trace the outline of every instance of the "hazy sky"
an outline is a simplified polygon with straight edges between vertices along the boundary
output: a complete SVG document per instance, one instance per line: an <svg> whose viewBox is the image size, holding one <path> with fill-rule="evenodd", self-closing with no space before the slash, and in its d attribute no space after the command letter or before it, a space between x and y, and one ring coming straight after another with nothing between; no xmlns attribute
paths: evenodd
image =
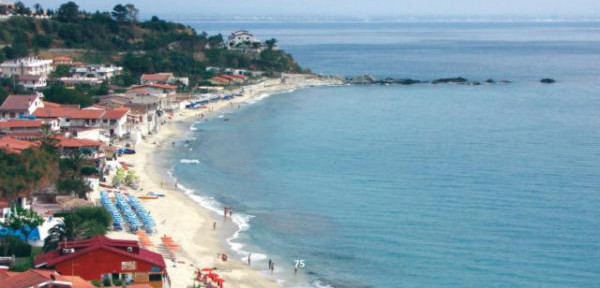
<svg viewBox="0 0 600 288"><path fill-rule="evenodd" d="M159 15L176 14L187 15L191 14L202 15L245 15L266 16L289 15L333 15L354 16L437 15L541 15L545 16L600 15L600 0L167 0L125 0L121 1L107 0L80 0L75 2L87 10L110 10L116 3L133 3L140 9L143 15L155 14ZM41 0L35 1L25 0L27 4L41 3L45 7L54 8L68 0Z"/></svg>

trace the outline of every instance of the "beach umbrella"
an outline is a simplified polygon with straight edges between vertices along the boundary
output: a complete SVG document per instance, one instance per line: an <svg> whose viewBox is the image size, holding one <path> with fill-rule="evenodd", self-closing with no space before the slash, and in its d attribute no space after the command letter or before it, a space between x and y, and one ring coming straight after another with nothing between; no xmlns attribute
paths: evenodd
<svg viewBox="0 0 600 288"><path fill-rule="evenodd" d="M201 271L212 271L215 269L213 268L205 267L207 268L202 268Z"/></svg>

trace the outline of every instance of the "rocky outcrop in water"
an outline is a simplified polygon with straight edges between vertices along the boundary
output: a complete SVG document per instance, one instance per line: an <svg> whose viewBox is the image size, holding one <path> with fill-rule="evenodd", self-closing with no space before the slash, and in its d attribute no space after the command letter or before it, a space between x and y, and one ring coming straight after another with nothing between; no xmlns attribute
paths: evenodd
<svg viewBox="0 0 600 288"><path fill-rule="evenodd" d="M403 85L428 84L436 84L434 85L445 84L470 85L476 86L484 84L506 84L511 83L511 81L505 80L500 80L488 79L482 82L480 81L472 81L462 77L445 78L441 78L429 81L426 81L408 78L396 78L388 77L384 79L377 79L370 75L361 75L363 76L349 77L346 78L346 83L356 85Z"/></svg>
<svg viewBox="0 0 600 288"><path fill-rule="evenodd" d="M541 83L546 84L551 84L556 83L556 80L555 80L551 78L544 78L540 80Z"/></svg>

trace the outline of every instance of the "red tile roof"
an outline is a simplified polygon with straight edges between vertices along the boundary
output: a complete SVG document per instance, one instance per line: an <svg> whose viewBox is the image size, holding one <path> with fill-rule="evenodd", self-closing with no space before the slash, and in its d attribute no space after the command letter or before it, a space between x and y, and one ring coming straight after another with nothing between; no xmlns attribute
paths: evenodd
<svg viewBox="0 0 600 288"><path fill-rule="evenodd" d="M120 119L124 117L129 113L130 109L126 107L118 107L120 108L116 108L108 110L107 110L103 117L103 119L116 120Z"/></svg>
<svg viewBox="0 0 600 288"><path fill-rule="evenodd" d="M46 108L80 108L80 105L74 104L60 104L51 102L43 101L45 109Z"/></svg>
<svg viewBox="0 0 600 288"><path fill-rule="evenodd" d="M32 102L36 100L38 96L36 95L9 95L4 102L0 107L0 111L24 111L24 112L28 110Z"/></svg>
<svg viewBox="0 0 600 288"><path fill-rule="evenodd" d="M152 264L163 269L166 267L163 257L159 254L139 247L138 241L112 239L102 236L98 236L91 239L64 242L60 243L59 250L39 255L36 257L34 263L36 267L43 267L41 266L51 267L57 264L65 261L96 250L101 249L105 250L133 258L137 260ZM75 253L61 254L60 249L65 247L75 249ZM135 252L128 252L127 247L132 247Z"/></svg>
<svg viewBox="0 0 600 288"><path fill-rule="evenodd" d="M168 81L171 76L172 78L172 73L158 73L156 74L144 74L141 76L141 80L144 81L160 81L164 82Z"/></svg>
<svg viewBox="0 0 600 288"><path fill-rule="evenodd" d="M63 276L51 270L44 270L32 269L21 273L6 273L6 277L0 278L0 287L21 288L28 288L51 281L53 276L56 281L72 283L71 284L73 288L91 288L96 287L77 276Z"/></svg>
<svg viewBox="0 0 600 288"><path fill-rule="evenodd" d="M90 140L86 139L68 138L64 136L60 135L56 136L56 138L59 142L58 144L60 147L67 148L73 148L94 147L99 147L103 145L103 143L99 141Z"/></svg>
<svg viewBox="0 0 600 288"><path fill-rule="evenodd" d="M149 85L145 85L145 86L153 88L157 88L167 90L176 90L178 86L166 84L147 84Z"/></svg>
<svg viewBox="0 0 600 288"><path fill-rule="evenodd" d="M6 136L2 136L1 138L0 136L0 149L4 149L10 152L15 153L19 153L24 150L38 145L37 143L29 141L25 141Z"/></svg>
<svg viewBox="0 0 600 288"><path fill-rule="evenodd" d="M210 78L210 81L224 83L228 83L232 80L223 77L217 76Z"/></svg>
<svg viewBox="0 0 600 288"><path fill-rule="evenodd" d="M19 81L37 81L42 77L39 75L21 75L17 77Z"/></svg>
<svg viewBox="0 0 600 288"><path fill-rule="evenodd" d="M7 120L5 121L0 121L0 128L39 128L43 125L43 121L39 120Z"/></svg>
<svg viewBox="0 0 600 288"><path fill-rule="evenodd" d="M44 107L35 110L34 115L40 118L57 118L61 117L73 119L101 119L105 111L100 109L81 109L70 107Z"/></svg>

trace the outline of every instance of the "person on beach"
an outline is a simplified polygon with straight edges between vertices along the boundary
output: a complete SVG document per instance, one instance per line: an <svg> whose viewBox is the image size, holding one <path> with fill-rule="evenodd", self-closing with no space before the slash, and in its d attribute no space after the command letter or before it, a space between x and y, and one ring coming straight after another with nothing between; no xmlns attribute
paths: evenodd
<svg viewBox="0 0 600 288"><path fill-rule="evenodd" d="M247 261L249 266L251 266L251 255L253 254L249 253L248 256Z"/></svg>
<svg viewBox="0 0 600 288"><path fill-rule="evenodd" d="M224 218L227 218L228 214L228 208L226 207L224 207Z"/></svg>
<svg viewBox="0 0 600 288"><path fill-rule="evenodd" d="M213 222L213 230L216 230L216 222L217 221Z"/></svg>
<svg viewBox="0 0 600 288"><path fill-rule="evenodd" d="M296 267L294 267L294 275L297 275L298 268Z"/></svg>
<svg viewBox="0 0 600 288"><path fill-rule="evenodd" d="M271 269L272 261L270 258L268 261L268 269L270 270Z"/></svg>
<svg viewBox="0 0 600 288"><path fill-rule="evenodd" d="M271 273L275 272L274 271L275 264L273 261L270 266Z"/></svg>
<svg viewBox="0 0 600 288"><path fill-rule="evenodd" d="M234 211L230 208L228 209L229 211L229 217L232 218L233 212Z"/></svg>

